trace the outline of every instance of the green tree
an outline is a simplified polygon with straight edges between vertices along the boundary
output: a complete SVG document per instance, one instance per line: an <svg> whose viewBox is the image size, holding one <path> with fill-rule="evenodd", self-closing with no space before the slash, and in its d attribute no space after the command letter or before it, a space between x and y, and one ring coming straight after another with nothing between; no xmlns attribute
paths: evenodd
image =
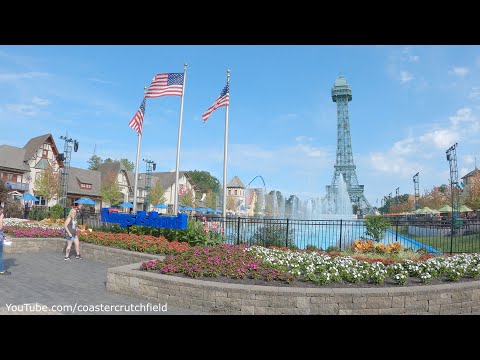
<svg viewBox="0 0 480 360"><path fill-rule="evenodd" d="M386 218L382 216L376 215L367 215L365 222L366 231L366 235L372 237L374 241L379 242L383 238L385 234L385 230L390 226L390 221Z"/></svg>
<svg viewBox="0 0 480 360"><path fill-rule="evenodd" d="M195 186L199 191L199 197L204 193L208 193L208 190L210 190L217 195L220 191L220 183L218 179L210 174L210 173L206 171L201 171L196 170L192 171L188 171L188 175Z"/></svg>
<svg viewBox="0 0 480 360"><path fill-rule="evenodd" d="M103 160L98 156L94 154L93 154L87 162L89 164L88 169L91 170L98 170L99 166L103 163Z"/></svg>
<svg viewBox="0 0 480 360"><path fill-rule="evenodd" d="M47 168L43 169L34 183L35 193L44 197L47 204L50 199L57 197L60 192L60 181L59 172L54 170L50 163Z"/></svg>
<svg viewBox="0 0 480 360"><path fill-rule="evenodd" d="M194 208L195 206L195 198L193 190L187 189L183 194L179 196L180 204L183 206L190 206Z"/></svg>
<svg viewBox="0 0 480 360"><path fill-rule="evenodd" d="M227 200L226 209L232 211L236 211L236 204L235 197L231 196L227 196Z"/></svg>
<svg viewBox="0 0 480 360"><path fill-rule="evenodd" d="M131 161L125 158L123 158L119 160L121 164L123 164L127 171L133 171L134 169L134 163Z"/></svg>
<svg viewBox="0 0 480 360"><path fill-rule="evenodd" d="M121 202L123 198L123 194L121 193L119 185L117 179L117 175L113 172L109 172L106 176L104 180L101 185L101 189L102 199L106 204L113 205L117 204Z"/></svg>
<svg viewBox="0 0 480 360"><path fill-rule="evenodd" d="M19 200L13 199L9 194L10 190L7 186L5 181L0 178L0 203L4 203L4 209L5 217L15 217L20 218L23 214L23 210Z"/></svg>
<svg viewBox="0 0 480 360"><path fill-rule="evenodd" d="M216 209L217 203L217 194L213 192L213 191L209 189L207 192L205 200L206 206L212 209Z"/></svg>
<svg viewBox="0 0 480 360"><path fill-rule="evenodd" d="M151 203L152 205L156 205L161 203L165 203L166 199L165 198L165 192L162 186L160 181L157 178L157 180L154 184L150 190L150 197Z"/></svg>

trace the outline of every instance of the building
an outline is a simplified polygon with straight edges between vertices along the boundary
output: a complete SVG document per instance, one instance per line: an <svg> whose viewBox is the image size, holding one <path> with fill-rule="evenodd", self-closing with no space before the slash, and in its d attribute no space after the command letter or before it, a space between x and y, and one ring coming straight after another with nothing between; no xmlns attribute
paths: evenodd
<svg viewBox="0 0 480 360"><path fill-rule="evenodd" d="M236 212L243 212L246 210L245 201L245 186L240 179L235 175L226 186L227 190L227 208L228 210L229 198L234 200L233 209L230 210Z"/></svg>
<svg viewBox="0 0 480 360"><path fill-rule="evenodd" d="M472 179L480 173L480 171L476 166L475 169L468 173L462 177L461 177L463 184L464 182L465 190L467 191L472 182Z"/></svg>
<svg viewBox="0 0 480 360"><path fill-rule="evenodd" d="M54 140L51 134L46 134L30 139L23 148L20 148L7 145L0 145L0 177L6 181L7 186L15 192L15 195L21 195L28 192L36 196L39 200L38 204L51 206L57 203L57 198L47 199L35 189L35 181L39 178L41 171L51 166L54 172L58 172L63 163L59 158L59 153Z"/></svg>

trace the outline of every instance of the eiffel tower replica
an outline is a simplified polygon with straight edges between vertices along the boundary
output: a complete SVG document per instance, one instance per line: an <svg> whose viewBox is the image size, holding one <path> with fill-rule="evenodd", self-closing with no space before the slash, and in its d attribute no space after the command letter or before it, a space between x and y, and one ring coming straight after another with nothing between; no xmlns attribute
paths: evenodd
<svg viewBox="0 0 480 360"><path fill-rule="evenodd" d="M364 184L359 186L354 163L351 142L349 113L348 110L348 102L352 100L352 91L344 77L341 74L336 80L331 92L333 102L337 102L337 144L336 161L332 184L326 186L327 198L334 198L338 186L338 182L342 175L346 183L348 192L352 205L357 207L361 214L373 214L374 211L364 195Z"/></svg>

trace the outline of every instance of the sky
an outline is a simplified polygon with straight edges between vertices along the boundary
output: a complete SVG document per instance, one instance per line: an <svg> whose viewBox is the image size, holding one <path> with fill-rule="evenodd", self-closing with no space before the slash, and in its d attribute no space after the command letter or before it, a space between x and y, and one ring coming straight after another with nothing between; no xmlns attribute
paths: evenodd
<svg viewBox="0 0 480 360"><path fill-rule="evenodd" d="M86 169L91 155L115 159L126 158L136 164L138 135L128 124L141 104L144 90L158 73L182 72L187 63L180 152L180 171L207 171L223 184L226 107L218 108L204 124L201 116L219 95L226 83L227 69L231 70L228 118L227 183L236 175L248 187L266 187L266 191L277 190L287 197L294 194L303 200L325 196L325 186L331 184L336 160L337 130L336 106L331 97L331 89L338 75L344 76L352 90L352 100L349 104L352 149L359 184L364 185L366 198L372 206L381 206L381 199L389 193L414 194L413 176L418 172L420 193L449 182L450 173L445 151L456 143L458 173L460 178L480 164L480 46L440 45L183 45L0 45L0 144L23 147L31 138L51 133L59 150L63 153L64 141L59 136L66 136L79 142L78 152L72 152L71 166ZM140 151L139 172L146 172L146 160L156 161L156 171L175 171L181 99L178 95L147 99Z"/></svg>

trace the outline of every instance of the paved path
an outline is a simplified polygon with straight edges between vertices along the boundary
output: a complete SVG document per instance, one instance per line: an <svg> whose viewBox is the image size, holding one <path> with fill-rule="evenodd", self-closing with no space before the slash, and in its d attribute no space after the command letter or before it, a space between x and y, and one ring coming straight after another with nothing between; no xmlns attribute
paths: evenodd
<svg viewBox="0 0 480 360"><path fill-rule="evenodd" d="M4 254L4 266L13 274L6 276L0 276L0 315L12 314L16 315L27 314L106 314L110 315L119 314L125 315L130 314L141 315L145 314L168 315L183 315L206 314L185 309L175 308L166 304L151 303L147 301L109 292L106 289L106 283L107 265L86 259L80 260L73 258L69 261L64 261L61 253L47 252L11 254Z"/></svg>

